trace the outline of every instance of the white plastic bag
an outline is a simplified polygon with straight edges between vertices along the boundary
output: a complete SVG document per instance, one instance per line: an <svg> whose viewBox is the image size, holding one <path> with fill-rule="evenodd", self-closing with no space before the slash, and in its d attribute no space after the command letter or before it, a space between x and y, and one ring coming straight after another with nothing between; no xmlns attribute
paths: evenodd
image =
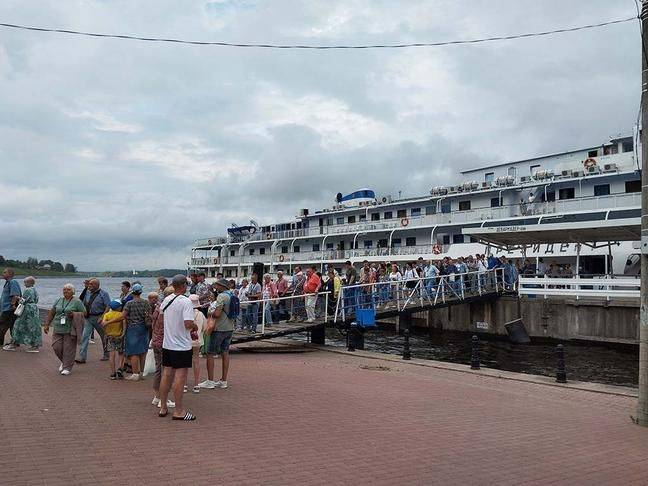
<svg viewBox="0 0 648 486"><path fill-rule="evenodd" d="M156 367L154 353L152 348L149 349L146 356L143 374L145 376L153 375L155 373Z"/></svg>

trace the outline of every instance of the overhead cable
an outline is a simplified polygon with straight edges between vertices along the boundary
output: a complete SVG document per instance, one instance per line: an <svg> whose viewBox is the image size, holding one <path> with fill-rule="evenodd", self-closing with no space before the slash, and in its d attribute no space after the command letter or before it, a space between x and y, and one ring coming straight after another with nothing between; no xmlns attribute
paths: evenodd
<svg viewBox="0 0 648 486"><path fill-rule="evenodd" d="M265 43L239 43L215 41L198 41L173 38L147 37L132 35L96 33L72 30L29 26L9 23L0 23L0 27L13 29L64 34L100 38L105 38L151 42L185 44L204 46L212 46L246 48L277 49L305 49L320 50L343 49L390 49L424 47L435 47L451 45L473 44L509 40L552 35L597 28L634 21L637 17L626 18L591 24L545 31L502 36L448 41L390 44L342 45L275 44Z"/></svg>

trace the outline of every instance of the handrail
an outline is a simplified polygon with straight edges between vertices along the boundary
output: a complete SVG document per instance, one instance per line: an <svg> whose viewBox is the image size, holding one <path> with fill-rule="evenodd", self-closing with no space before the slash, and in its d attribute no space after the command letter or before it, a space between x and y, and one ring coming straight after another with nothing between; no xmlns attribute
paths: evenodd
<svg viewBox="0 0 648 486"><path fill-rule="evenodd" d="M625 278L602 278L596 279L573 277L562 278L544 277L529 277L521 276L518 283L518 294L530 296L541 295L546 299L550 296L563 297L575 297L578 301L579 297L592 297L603 298L608 301L613 297L638 299L640 295L641 280L633 276Z"/></svg>

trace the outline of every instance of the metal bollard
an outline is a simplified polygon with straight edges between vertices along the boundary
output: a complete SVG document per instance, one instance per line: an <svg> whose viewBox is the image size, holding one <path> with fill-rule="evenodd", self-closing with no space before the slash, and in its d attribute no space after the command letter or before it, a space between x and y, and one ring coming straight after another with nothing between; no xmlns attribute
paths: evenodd
<svg viewBox="0 0 648 486"><path fill-rule="evenodd" d="M410 333L409 329L405 329L404 332L404 344L402 360L411 360L410 341Z"/></svg>
<svg viewBox="0 0 648 486"><path fill-rule="evenodd" d="M471 342L472 349L471 350L471 369L475 370L479 370L480 368L479 344L478 336L474 335L473 334Z"/></svg>
<svg viewBox="0 0 648 486"><path fill-rule="evenodd" d="M563 345L559 344L556 349L557 359L556 382L559 383L567 383L565 364L564 349Z"/></svg>
<svg viewBox="0 0 648 486"><path fill-rule="evenodd" d="M347 333L348 348L347 348L349 352L353 352L356 350L355 347L355 333L357 330L357 324L356 322L352 322Z"/></svg>

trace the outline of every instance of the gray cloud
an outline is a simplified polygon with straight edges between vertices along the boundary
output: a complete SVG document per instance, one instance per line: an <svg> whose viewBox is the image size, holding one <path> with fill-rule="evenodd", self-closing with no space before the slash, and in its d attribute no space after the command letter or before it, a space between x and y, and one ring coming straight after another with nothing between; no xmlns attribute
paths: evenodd
<svg viewBox="0 0 648 486"><path fill-rule="evenodd" d="M382 194L423 195L431 186L456 180L459 169L595 144L632 128L638 110L640 74L638 27L629 23L604 29L487 45L392 51L272 51L205 48L80 38L0 30L0 254L12 257L50 257L73 262L84 270L183 265L192 239L224 233L230 222L288 220L302 207L319 208L331 205L335 193L369 185ZM498 0L393 2L368 0L319 2L230 0L179 2L169 0L68 2L8 0L0 4L2 21L106 32L150 34L209 40L323 43L405 42L454 39L542 30L634 15L632 2Z"/></svg>

